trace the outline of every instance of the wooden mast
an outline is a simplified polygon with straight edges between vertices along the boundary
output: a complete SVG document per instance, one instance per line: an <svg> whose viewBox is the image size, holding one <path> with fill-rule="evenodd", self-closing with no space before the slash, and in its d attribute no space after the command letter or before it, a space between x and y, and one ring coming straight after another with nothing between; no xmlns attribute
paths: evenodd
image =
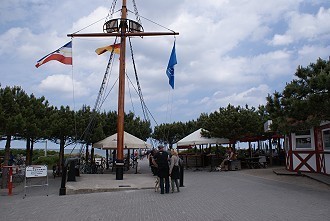
<svg viewBox="0 0 330 221"><path fill-rule="evenodd" d="M124 134L124 108L125 86L125 72L126 38L126 32L127 26L126 28L127 23L126 21L127 17L127 13L126 0L123 0L122 9L122 13L121 18L122 18L120 26L121 26L121 43L120 54L119 77L119 81L118 104L118 108L117 131L117 150L116 173L116 180L122 180L123 178L124 160L123 156Z"/></svg>
<svg viewBox="0 0 330 221"><path fill-rule="evenodd" d="M173 32L127 32L128 29L127 24L127 7L126 0L123 0L122 3L121 15L121 19L118 32L110 33L99 33L73 34L69 34L66 36L71 37L108 37L117 36L121 38L121 43L119 65L119 80L118 103L118 110L117 133L117 148L116 171L116 180L123 180L124 161L124 157L123 153L124 147L124 108L125 86L125 68L126 42L126 38L132 36L149 36L172 35L179 35L179 33Z"/></svg>

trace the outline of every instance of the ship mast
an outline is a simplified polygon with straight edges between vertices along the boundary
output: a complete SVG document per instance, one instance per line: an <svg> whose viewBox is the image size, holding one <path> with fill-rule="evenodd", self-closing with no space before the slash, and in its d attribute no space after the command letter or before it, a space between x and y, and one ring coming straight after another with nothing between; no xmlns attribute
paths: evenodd
<svg viewBox="0 0 330 221"><path fill-rule="evenodd" d="M122 0L121 17L120 19L112 19L108 21L104 24L104 29L105 33L68 34L67 37L110 37L115 36L120 37L121 41L120 43L121 47L120 49L119 70L119 80L118 103L118 110L117 133L117 148L116 171L116 180L123 180L124 162L124 156L123 152L124 148L124 111L125 89L125 73L126 43L126 38L132 36L150 36L173 35L177 35L180 33L174 32L144 32L142 27L139 23L129 19L127 19L127 7L126 0Z"/></svg>
<svg viewBox="0 0 330 221"><path fill-rule="evenodd" d="M121 48L120 53L119 76L119 80L118 103L118 109L117 132L117 151L116 174L116 180L123 180L124 158L123 154L124 142L124 110L125 88L125 76L126 44L126 36L127 22L123 22L127 20L127 11L126 0L123 0L122 8L121 23Z"/></svg>

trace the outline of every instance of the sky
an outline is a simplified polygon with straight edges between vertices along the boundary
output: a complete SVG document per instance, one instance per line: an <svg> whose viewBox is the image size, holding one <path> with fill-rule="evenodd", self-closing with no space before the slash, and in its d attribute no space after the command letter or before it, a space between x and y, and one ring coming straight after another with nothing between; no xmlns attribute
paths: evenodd
<svg viewBox="0 0 330 221"><path fill-rule="evenodd" d="M215 0L169 0L165 1L145 0L135 0L144 31L149 32L174 30L179 36L136 37L132 38L133 52L140 84L145 102L155 120L150 120L153 126L164 123L185 122L197 119L201 113L211 113L227 105L256 107L266 103L266 95L283 91L286 83L291 81L298 65L306 66L320 58L329 60L330 50L330 1L326 0ZM69 105L73 110L78 110L84 105L94 106L109 57L109 52L99 56L94 52L96 48L112 44L116 41L113 37L101 38L73 38L73 65L64 65L53 60L37 68L35 66L37 60L62 46L72 39L66 35L72 33L102 33L104 23L109 16L112 0L93 0L77 1L58 0L54 1L34 0L1 0L0 9L0 79L1 87L10 86L21 86L23 90L38 97L43 96L54 106ZM131 111L144 119L139 99L135 91L136 86L130 50L127 46L126 63L127 75L134 85L126 81L125 112ZM115 57L110 73L109 82L105 93L109 94L102 107L101 111L117 111L118 83L114 83L118 77L118 57ZM171 90L166 73L167 66L174 41L176 45L176 54L178 63L175 67L175 89ZM132 0L127 0L129 19L136 20ZM118 18L122 1L118 0L113 18Z"/></svg>

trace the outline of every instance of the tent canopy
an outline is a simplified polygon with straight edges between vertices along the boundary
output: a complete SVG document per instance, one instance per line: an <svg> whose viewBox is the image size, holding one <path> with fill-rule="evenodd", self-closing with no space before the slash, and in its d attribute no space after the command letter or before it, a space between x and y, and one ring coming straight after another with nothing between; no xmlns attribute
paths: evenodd
<svg viewBox="0 0 330 221"><path fill-rule="evenodd" d="M147 148L151 148L151 145L140 139L124 131L124 148L127 149L132 149ZM93 148L106 149L116 149L117 147L117 133L116 133L98 142L93 144Z"/></svg>
<svg viewBox="0 0 330 221"><path fill-rule="evenodd" d="M179 141L178 140L177 145L178 147L183 146L204 145L202 144L226 144L230 143L228 139L224 138L213 138L203 137L201 133L202 131L202 127L196 131L190 134ZM208 130L204 130L203 128L204 132Z"/></svg>

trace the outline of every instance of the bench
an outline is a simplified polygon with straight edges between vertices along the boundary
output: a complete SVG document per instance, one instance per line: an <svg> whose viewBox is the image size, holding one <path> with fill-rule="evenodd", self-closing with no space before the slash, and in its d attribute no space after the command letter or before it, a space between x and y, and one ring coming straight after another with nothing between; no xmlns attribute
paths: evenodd
<svg viewBox="0 0 330 221"><path fill-rule="evenodd" d="M228 166L228 169L232 171L235 170L241 170L241 161L239 160L235 160L231 161L230 159Z"/></svg>
<svg viewBox="0 0 330 221"><path fill-rule="evenodd" d="M267 166L267 161L266 156L260 156L259 162L260 166L261 167L266 168Z"/></svg>

